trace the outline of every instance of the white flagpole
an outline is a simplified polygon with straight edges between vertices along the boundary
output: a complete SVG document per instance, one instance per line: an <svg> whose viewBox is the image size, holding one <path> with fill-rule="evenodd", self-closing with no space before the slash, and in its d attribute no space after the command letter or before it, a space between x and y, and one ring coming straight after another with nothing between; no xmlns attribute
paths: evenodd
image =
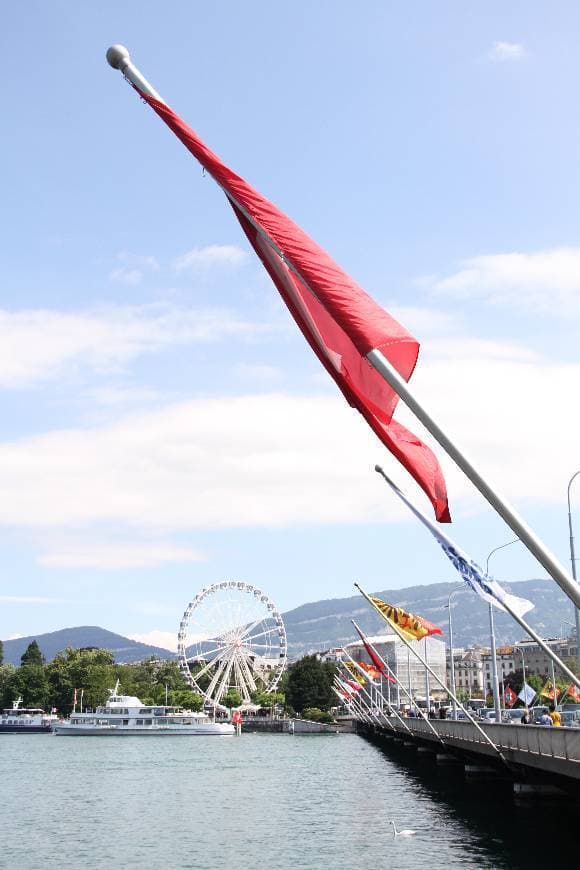
<svg viewBox="0 0 580 870"><path fill-rule="evenodd" d="M373 719L376 720L377 724L382 727L383 725L378 713L374 710L372 700L372 695L369 694L363 686L361 686L361 691L355 694L354 696L360 703L365 705ZM383 712L381 715L384 722L388 725L391 730L396 731L393 725L387 718ZM363 701L362 692L364 692L370 703Z"/></svg>
<svg viewBox="0 0 580 870"><path fill-rule="evenodd" d="M415 656L429 671L432 676L440 686L446 693L450 694L449 689L436 673L425 661L418 651L413 647L409 643L397 625L389 620L388 624L400 638L407 647ZM465 714L471 723L475 726L478 731L497 753L502 760L507 764L506 760L501 751L476 721L471 714L455 696L453 697L457 705ZM378 614L385 620L385 617L373 602L369 595L355 582L355 586Z"/></svg>
<svg viewBox="0 0 580 870"><path fill-rule="evenodd" d="M372 719L371 712L366 712L362 704L362 700L357 697L353 689L353 692L350 696L350 703L358 710L361 717L370 724L374 724Z"/></svg>
<svg viewBox="0 0 580 870"><path fill-rule="evenodd" d="M417 400L406 382L381 352L374 348L365 357L413 412L495 509L576 605L580 608L580 588L550 552L516 513L492 488L476 470L467 458L443 431ZM159 95L131 61L128 50L123 45L114 45L107 50L107 61L114 68L120 70L125 77L141 91L163 103ZM242 210L255 228L264 234L243 208ZM293 267L292 270L308 288L308 285Z"/></svg>
<svg viewBox="0 0 580 870"><path fill-rule="evenodd" d="M348 657L349 661L354 665L359 672L365 679L370 681L368 676L355 660L343 649L344 654ZM391 706L388 704L388 709L392 711L399 720L404 728L408 731L410 730L397 711L392 710ZM389 721L387 717L384 717L387 722L392 729L395 730L393 724ZM382 700L385 701L384 695L380 692ZM366 691L363 685L362 690ZM377 691L376 686L374 691Z"/></svg>
<svg viewBox="0 0 580 870"><path fill-rule="evenodd" d="M546 643L510 605L508 595L503 599L498 601L498 606L501 605L530 637L537 643L554 663L580 688L580 677L575 675ZM380 474L396 493L400 493L399 497L431 532L432 536L436 534L450 546L456 547L451 540L442 532L438 530L432 531L432 523L423 515L421 511L409 502L396 485L392 482L379 465L375 465L375 471ZM494 637L493 630L493 616L490 603L490 625L492 638ZM484 575L487 576L487 570Z"/></svg>
<svg viewBox="0 0 580 870"><path fill-rule="evenodd" d="M576 606L580 608L580 588L556 558L516 512L492 487L478 472L468 458L459 448L443 431L414 395L408 384L400 375L380 350L374 349L367 354L368 361L383 377L470 480L484 497L502 518Z"/></svg>
<svg viewBox="0 0 580 870"><path fill-rule="evenodd" d="M372 699L366 691L362 685L359 692L351 688L353 698L367 709L370 716L380 725L382 725L378 715L374 711L372 705ZM340 661L348 674L348 679L352 678L352 675L346 667L344 662ZM364 690L366 697L370 699L370 704L364 701L361 694ZM392 723L388 723L392 729L393 727ZM382 717L386 720L386 717Z"/></svg>
<svg viewBox="0 0 580 870"><path fill-rule="evenodd" d="M397 684L408 697L411 703L413 707L413 698L406 690L403 684L399 681L398 676L394 673L374 646L367 639L366 642L369 643L375 654L389 675L393 677ZM432 724L428 717L424 715L420 707L417 706L416 708L420 715L426 722L437 738L439 740L444 743L441 737ZM393 711L407 730L410 731L409 727L400 716L397 711ZM365 637L355 621L351 619L352 624L362 637Z"/></svg>

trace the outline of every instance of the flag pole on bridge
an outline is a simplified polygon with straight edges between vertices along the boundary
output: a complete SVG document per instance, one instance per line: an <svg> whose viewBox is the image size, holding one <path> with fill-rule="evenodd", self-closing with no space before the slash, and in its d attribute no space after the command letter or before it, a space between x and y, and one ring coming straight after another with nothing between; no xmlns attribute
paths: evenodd
<svg viewBox="0 0 580 870"><path fill-rule="evenodd" d="M439 741L443 743L442 737L438 733L432 723L419 706L415 705L412 697L394 672L389 667L376 649L364 635L354 620L351 621L363 641L364 646L372 649L377 661L381 663L379 670L384 670L388 672L400 687L409 699L411 706L415 706L420 715L425 721ZM407 731L411 730L408 725L394 708L388 704ZM358 667L358 664L349 656L350 660ZM360 672L364 674L363 670L359 668ZM381 691L381 696L384 701L384 697Z"/></svg>
<svg viewBox="0 0 580 870"><path fill-rule="evenodd" d="M356 581L354 585L373 608L387 623L398 637L429 672L440 687L447 693L475 727L484 739L494 750L503 762L507 765L507 761L499 748L459 700L455 694L451 692L449 688L440 678L437 674L414 647L410 644L397 624L393 621L386 618L384 614L376 605L372 599L362 588Z"/></svg>
<svg viewBox="0 0 580 870"><path fill-rule="evenodd" d="M320 331L307 327L307 317L299 318L289 305L292 314L313 348L352 406L357 407L378 436L414 477L431 499L439 519L449 521L445 483L436 458L425 444L398 424L386 433L382 430L391 426L390 413L375 415L376 404L361 399L353 380L364 359L416 416L524 544L576 606L580 608L580 587L543 543L513 509L479 473L463 452L447 435L413 393L404 375L410 376L414 365L400 365L403 375L386 355L386 348L398 342L384 341L376 343L371 342L373 318L377 312L390 318L365 294L365 302L349 326L349 340L353 340L354 331L364 341L354 342L358 355L357 365L344 372L340 356L332 358L332 348L315 347ZM259 236L259 242L251 242L267 268L278 289L282 278L279 268L287 269L316 299L316 294L293 263L267 235L262 227L239 202L232 189L226 189L225 183L216 178L231 203L246 234L249 228ZM128 50L124 46L114 45L107 50L107 62L125 77L177 134L176 123L182 140L192 152L191 138L193 134L169 109L159 95L131 61ZM197 141L195 157L204 165L204 156L215 158L203 143ZM406 334L404 341L411 342L412 337L395 322L399 335ZM331 282L332 288L326 304L335 295L338 285ZM359 318L368 303L372 303L365 316ZM326 257L324 267L335 265ZM366 372L362 380L370 381L370 372ZM340 271L350 287L354 284ZM299 231L300 242L304 243L304 235ZM235 185L244 182L236 176ZM318 257L326 255L318 248ZM231 169L222 168L231 175Z"/></svg>
<svg viewBox="0 0 580 870"><path fill-rule="evenodd" d="M408 731L410 731L409 727L404 721L397 710L386 700L380 688L375 687L379 694L383 702L391 712L395 714L396 718L400 721L401 725ZM365 680L370 680L368 675L350 655L344 648L342 653L346 655L351 663ZM390 727L394 728L391 722L387 720ZM366 690L363 685L362 690L366 692ZM341 661L341 665L345 663Z"/></svg>
<svg viewBox="0 0 580 870"><path fill-rule="evenodd" d="M391 489L429 531L437 541L469 587L492 606L507 611L520 626L540 647L557 667L580 688L580 679L558 656L553 650L524 619L522 615L535 606L531 602L506 592L498 583L474 562L439 528L434 525L429 519L402 491L387 475L380 465L375 465L375 470L385 481ZM490 624L493 639L493 613L490 608Z"/></svg>

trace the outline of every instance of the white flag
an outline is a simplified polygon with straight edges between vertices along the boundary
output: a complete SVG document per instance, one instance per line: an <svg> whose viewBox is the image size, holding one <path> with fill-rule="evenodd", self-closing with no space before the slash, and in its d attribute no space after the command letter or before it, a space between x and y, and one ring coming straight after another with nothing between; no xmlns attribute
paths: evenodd
<svg viewBox="0 0 580 870"><path fill-rule="evenodd" d="M524 702L527 706L531 704L534 699L536 695L536 691L525 682L524 686L518 695L518 698Z"/></svg>
<svg viewBox="0 0 580 870"><path fill-rule="evenodd" d="M396 485L388 478L380 467L376 465L376 470L380 473L393 490L412 512L431 532L468 586L482 598L499 609L505 611L504 602L508 605L520 618L535 606L531 601L515 596L505 591L499 583L488 575L426 517L418 508L413 505Z"/></svg>

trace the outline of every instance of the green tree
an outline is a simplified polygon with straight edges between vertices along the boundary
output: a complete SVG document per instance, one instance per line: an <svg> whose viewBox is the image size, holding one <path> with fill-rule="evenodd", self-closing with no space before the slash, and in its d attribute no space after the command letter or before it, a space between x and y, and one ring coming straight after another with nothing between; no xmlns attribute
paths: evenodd
<svg viewBox="0 0 580 870"><path fill-rule="evenodd" d="M4 651L3 642L4 641L0 640L0 666L2 666L4 661Z"/></svg>
<svg viewBox="0 0 580 870"><path fill-rule="evenodd" d="M237 690L233 689L229 689L223 698L223 704L230 709L235 707L239 707L242 703L242 698L240 694Z"/></svg>
<svg viewBox="0 0 580 870"><path fill-rule="evenodd" d="M15 671L12 680L12 691L14 695L22 697L24 707L39 707L44 708L49 704L50 688L44 666L35 664L24 664Z"/></svg>
<svg viewBox="0 0 580 870"><path fill-rule="evenodd" d="M105 702L108 696L108 690L113 688L117 679L113 656L109 650L79 649L68 648L57 656L46 667L50 690L51 703L61 712L68 713L72 709L74 689L83 690L83 707L93 708Z"/></svg>
<svg viewBox="0 0 580 870"><path fill-rule="evenodd" d="M16 671L15 665L10 664L0 665L0 705L2 708L11 706L16 697L17 697L16 688L13 682L13 676Z"/></svg>
<svg viewBox="0 0 580 870"><path fill-rule="evenodd" d="M293 710L299 713L306 708L318 708L327 712L334 702L333 681L336 670L334 666L329 663L323 663L313 654L303 658L297 662L290 668L286 686L286 700Z"/></svg>
<svg viewBox="0 0 580 870"><path fill-rule="evenodd" d="M314 708L305 708L302 712L302 717L312 721L324 723L332 723L334 720L331 714L328 712L323 711L316 707Z"/></svg>
<svg viewBox="0 0 580 870"><path fill-rule="evenodd" d="M21 665L31 665L42 666L44 663L44 659L36 640L33 640L29 645L21 657Z"/></svg>
<svg viewBox="0 0 580 870"><path fill-rule="evenodd" d="M200 712L203 707L203 699L201 695L187 688L176 689L171 692L170 699L172 705L179 706L187 710L191 710L195 712Z"/></svg>

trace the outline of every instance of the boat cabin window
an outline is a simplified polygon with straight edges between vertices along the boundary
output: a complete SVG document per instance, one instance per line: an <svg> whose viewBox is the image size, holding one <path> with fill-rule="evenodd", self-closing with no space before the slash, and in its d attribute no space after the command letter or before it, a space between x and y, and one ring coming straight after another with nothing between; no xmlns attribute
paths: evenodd
<svg viewBox="0 0 580 870"><path fill-rule="evenodd" d="M144 722L145 725L152 725L152 719L145 719Z"/></svg>

